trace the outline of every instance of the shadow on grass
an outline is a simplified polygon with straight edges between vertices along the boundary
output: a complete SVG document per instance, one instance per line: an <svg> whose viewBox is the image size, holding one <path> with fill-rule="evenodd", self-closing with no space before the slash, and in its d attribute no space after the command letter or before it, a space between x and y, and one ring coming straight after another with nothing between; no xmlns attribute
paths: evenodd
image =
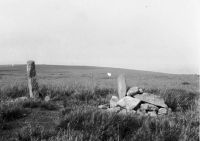
<svg viewBox="0 0 200 141"><path fill-rule="evenodd" d="M9 124L10 121L13 121L24 117L31 113L31 111L22 107L20 103L9 103L5 104L1 104L0 107L0 129L6 129L10 127Z"/></svg>
<svg viewBox="0 0 200 141"><path fill-rule="evenodd" d="M56 110L59 108L54 104L56 103L47 102L43 101L39 101L27 100L29 101L25 101L22 103L22 107L27 108L40 108L44 110Z"/></svg>

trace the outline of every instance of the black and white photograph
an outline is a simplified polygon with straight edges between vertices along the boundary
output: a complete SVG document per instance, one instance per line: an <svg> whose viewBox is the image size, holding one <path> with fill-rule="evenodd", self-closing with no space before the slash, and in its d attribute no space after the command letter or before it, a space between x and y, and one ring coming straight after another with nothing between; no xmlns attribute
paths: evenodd
<svg viewBox="0 0 200 141"><path fill-rule="evenodd" d="M200 0L195 0L0 0L0 141L200 141L200 82Z"/></svg>

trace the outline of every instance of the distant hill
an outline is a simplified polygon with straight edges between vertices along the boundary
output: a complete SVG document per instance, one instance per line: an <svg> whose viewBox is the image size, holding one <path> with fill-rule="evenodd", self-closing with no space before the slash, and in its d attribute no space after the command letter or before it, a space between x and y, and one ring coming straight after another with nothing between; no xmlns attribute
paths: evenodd
<svg viewBox="0 0 200 141"><path fill-rule="evenodd" d="M157 88L164 88L189 89L198 91L199 87L199 75L179 74L171 74L156 72L138 70L134 70L118 68L101 67L91 66L75 66L53 65L38 65L36 66L38 78L41 80L55 82L57 83L62 81L66 83L74 81L83 81L92 79L97 84L103 86L107 86L111 85L116 86L115 82L118 75L123 73L126 77L128 86L135 86ZM7 65L0 65L0 84L5 84L10 83L14 81L26 81L26 65L13 65L15 66ZM106 72L110 72L112 75L110 79L109 79Z"/></svg>

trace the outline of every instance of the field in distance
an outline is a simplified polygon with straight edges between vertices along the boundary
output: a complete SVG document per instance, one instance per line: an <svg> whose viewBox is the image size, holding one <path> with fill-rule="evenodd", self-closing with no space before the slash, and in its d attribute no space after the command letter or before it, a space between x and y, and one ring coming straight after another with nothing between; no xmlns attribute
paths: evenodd
<svg viewBox="0 0 200 141"><path fill-rule="evenodd" d="M16 101L16 98L23 96L28 96L26 65L16 65L14 66L0 66L0 140L5 141L11 140L22 141L33 141L37 140L54 141L62 141L66 140L71 141L77 140L84 141L106 141L127 140L136 141L140 140L145 141L153 140L158 141L178 141L199 140L199 115L198 111L199 83L199 75L170 74L146 71L133 70L114 68L83 66L66 66L44 65L36 65L37 76L39 83L39 93L45 96L50 96L51 101L36 101L29 99L21 101ZM137 114L129 115L120 115L115 113L102 111L98 106L104 104L108 104L112 96L117 94L117 77L121 74L125 74L126 80L128 87L137 86L143 88L144 92L149 92L162 96L167 106L172 109L172 113L159 117L141 116ZM107 74L108 72L112 74L110 78Z"/></svg>
<svg viewBox="0 0 200 141"><path fill-rule="evenodd" d="M98 67L86 66L68 66L46 65L36 65L36 68L38 79L41 84L45 83L49 83L54 85L67 85L73 83L79 83L83 84L90 82L100 87L117 88L117 78L119 74L125 74L128 87L129 86L137 86L148 89L174 89L172 88L179 89L183 89L191 91L199 91L199 75L191 74L192 75L178 74L171 74L155 72L135 70L131 70L118 68ZM14 83L27 83L26 72L26 65L20 65L10 66L2 65L0 68L0 86L12 85ZM107 75L108 72L113 75L109 78Z"/></svg>

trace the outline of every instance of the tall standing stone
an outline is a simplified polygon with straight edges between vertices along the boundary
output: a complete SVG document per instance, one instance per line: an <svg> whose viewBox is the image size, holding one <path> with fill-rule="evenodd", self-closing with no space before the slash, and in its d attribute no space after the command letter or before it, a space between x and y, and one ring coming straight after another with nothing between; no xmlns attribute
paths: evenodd
<svg viewBox="0 0 200 141"><path fill-rule="evenodd" d="M119 75L117 80L118 82L118 91L119 99L123 98L124 96L125 98L126 92L126 82L125 77L122 73L122 75Z"/></svg>
<svg viewBox="0 0 200 141"><path fill-rule="evenodd" d="M36 77L36 75L35 62L33 61L28 61L27 64L27 69L28 85L30 97L35 99L39 98L38 85Z"/></svg>

